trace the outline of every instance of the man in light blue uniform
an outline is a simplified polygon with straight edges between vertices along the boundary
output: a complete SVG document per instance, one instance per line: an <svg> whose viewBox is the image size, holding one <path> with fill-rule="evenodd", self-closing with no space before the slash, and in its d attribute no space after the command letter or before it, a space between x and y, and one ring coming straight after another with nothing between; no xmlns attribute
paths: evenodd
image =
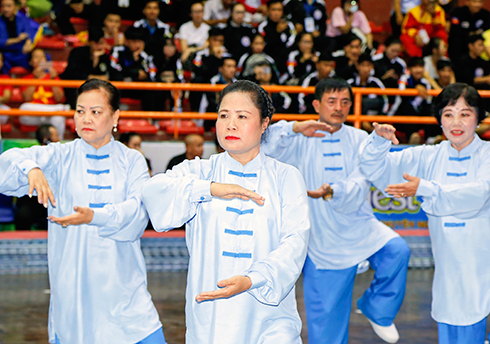
<svg viewBox="0 0 490 344"><path fill-rule="evenodd" d="M328 78L320 81L316 87L313 105L320 117L318 121L290 122L282 121L271 126L266 142L262 146L265 153L279 160L296 166L304 176L308 192L311 214L311 234L304 271L304 294L307 317L309 343L343 344L348 342L348 329L354 281L358 264L367 259L376 272L371 286L358 301L357 305L370 322L375 332L386 342L395 343L399 336L393 321L403 301L406 283L406 275L410 251L404 240L374 217L372 208L367 198L371 185L360 172L358 151L361 143L368 135L364 131L344 125L352 103L352 89L343 79Z"/></svg>

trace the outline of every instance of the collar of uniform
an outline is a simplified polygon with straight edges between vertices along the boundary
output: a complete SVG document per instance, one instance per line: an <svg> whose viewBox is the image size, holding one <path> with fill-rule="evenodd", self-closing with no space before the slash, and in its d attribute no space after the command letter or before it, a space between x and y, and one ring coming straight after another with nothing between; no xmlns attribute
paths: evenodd
<svg viewBox="0 0 490 344"><path fill-rule="evenodd" d="M451 145L450 141L447 141L448 146L448 150L450 154L450 156L460 157L464 156L468 156L472 154L481 146L482 142L482 141L475 132L473 141L466 147L460 151L459 152Z"/></svg>
<svg viewBox="0 0 490 344"><path fill-rule="evenodd" d="M111 135L111 139L110 142L103 146L98 149L95 148L82 139L80 139L82 148L83 151L88 154L103 155L111 153L112 150L114 145L114 139Z"/></svg>
<svg viewBox="0 0 490 344"><path fill-rule="evenodd" d="M224 157L225 155L225 162L226 164L231 170L239 172L253 172L258 170L263 163L266 157L262 150L263 149L261 149L258 155L253 159L249 162L247 164L243 165L239 162L230 156L228 152L225 152Z"/></svg>

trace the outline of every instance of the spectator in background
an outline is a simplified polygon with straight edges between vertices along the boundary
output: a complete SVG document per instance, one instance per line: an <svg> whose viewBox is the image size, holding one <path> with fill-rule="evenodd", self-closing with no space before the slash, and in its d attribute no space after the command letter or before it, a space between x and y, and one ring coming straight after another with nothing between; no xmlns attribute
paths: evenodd
<svg viewBox="0 0 490 344"><path fill-rule="evenodd" d="M211 26L217 25L221 23L223 24L227 22L230 17L232 7L234 0L207 0L204 5L204 13L203 18L205 23Z"/></svg>
<svg viewBox="0 0 490 344"><path fill-rule="evenodd" d="M327 42L325 37L326 33L327 25L326 23L328 18L326 11L324 0L287 0L283 2L286 17L294 23L298 35L301 33L310 33L314 40L316 50L320 51L324 50L326 42Z"/></svg>
<svg viewBox="0 0 490 344"><path fill-rule="evenodd" d="M268 12L268 8L267 6L268 0L237 0L237 2L244 5L247 12L245 18L245 22L256 23L260 23L265 20Z"/></svg>
<svg viewBox="0 0 490 344"><path fill-rule="evenodd" d="M85 46L73 48L70 52L66 69L60 76L61 79L70 80L86 80L94 78L109 80L109 73L110 61L109 56L106 52L108 48L107 42L104 37L104 32L100 27L89 28L88 40L88 44ZM70 88L65 88L66 103L70 104L71 108L75 108L76 100L76 89Z"/></svg>
<svg viewBox="0 0 490 344"><path fill-rule="evenodd" d="M180 59L180 53L178 52L173 39L167 38L164 46L163 47L163 54L158 54L155 58L155 64L157 68L157 80L165 83L184 82L182 63ZM160 101L165 104L164 110L171 110L173 105L175 104L174 100L176 95L180 99L181 91L168 90L170 91L162 91L162 98ZM177 112L177 109L173 110Z"/></svg>
<svg viewBox="0 0 490 344"><path fill-rule="evenodd" d="M9 102L12 92L12 86L8 85L0 85L0 108L5 109L9 109L11 108L4 104L8 102ZM0 116L0 124L6 124L8 120L9 116ZM0 51L0 70L2 70L3 64L3 55ZM10 79L10 76L7 74L0 74L0 78L3 79Z"/></svg>
<svg viewBox="0 0 490 344"><path fill-rule="evenodd" d="M362 52L362 46L361 39L356 35L352 33L343 36L343 49L344 55L341 54L336 57L336 75L342 79L347 80L355 77L357 73L357 69L356 66L358 59Z"/></svg>
<svg viewBox="0 0 490 344"><path fill-rule="evenodd" d="M409 57L422 57L423 48L429 44L431 38L438 37L447 42L446 22L444 10L439 6L437 0L422 0L421 4L410 10L405 17L402 27L402 32L400 39Z"/></svg>
<svg viewBox="0 0 490 344"><path fill-rule="evenodd" d="M343 47L342 43L343 36L352 32L356 34L361 40L366 42L367 47L369 50L373 49L373 38L369 22L365 14L359 9L360 1L352 0L341 0L341 6L334 8L331 17L331 21L326 30L326 36L331 38L328 48L332 51L335 51Z"/></svg>
<svg viewBox="0 0 490 344"><path fill-rule="evenodd" d="M185 160L192 160L196 157L202 158L203 153L204 149L203 144L204 146L204 140L202 136L197 134L189 134L184 138L184 142L186 147L186 151L183 154L173 157L168 164L167 170L172 169L174 166L179 164Z"/></svg>
<svg viewBox="0 0 490 344"><path fill-rule="evenodd" d="M69 110L71 106L63 104L64 99L65 100L63 88L56 86L23 86L21 89L24 103L18 108L22 110L28 110L44 112ZM59 76L53 68L51 60L48 63L45 52L41 49L35 48L30 55L30 59L31 73L23 77L23 79L54 80L60 80ZM65 128L65 118L61 116L46 116L40 117L24 116L20 116L19 120L23 125L37 126L41 124L50 124L55 127L61 139L63 139Z"/></svg>
<svg viewBox="0 0 490 344"><path fill-rule="evenodd" d="M167 38L172 38L172 34L170 30L170 26L158 19L160 13L159 2L160 1L152 0L147 1L143 11L144 18L137 21L132 25L137 28L141 27L147 29L147 38L145 46L145 51L150 55L155 57L161 54L164 45Z"/></svg>
<svg viewBox="0 0 490 344"><path fill-rule="evenodd" d="M16 204L17 211L15 212L14 219L14 223L16 230L30 230L33 226L39 230L48 230L48 225L47 218L48 214L47 210L43 205L39 203L36 197L30 197L26 195L17 199ZM42 124L37 129L35 135L38 142L42 147L52 142L55 143L61 140L55 127L49 124Z"/></svg>
<svg viewBox="0 0 490 344"><path fill-rule="evenodd" d="M413 8L420 5L420 0L393 0L393 8L391 17L390 22L392 30L392 37L399 38L401 34L401 26L403 22L405 15Z"/></svg>
<svg viewBox="0 0 490 344"><path fill-rule="evenodd" d="M386 39L384 52L374 55L372 59L374 64L375 71L373 75L382 81L386 88L398 88L398 83L399 79L406 71L406 64L404 60L399 57L403 48L401 42L398 38L391 36Z"/></svg>
<svg viewBox="0 0 490 344"><path fill-rule="evenodd" d="M302 82L302 87L316 86L320 80L335 76L335 70L336 64L335 60L330 53L326 52L321 53L315 66L316 70L307 76ZM298 95L298 113L316 114L315 110L312 104L315 98L315 94L311 94L305 95L303 92Z"/></svg>
<svg viewBox="0 0 490 344"><path fill-rule="evenodd" d="M28 54L33 50L37 42L42 37L42 28L34 21L18 11L16 1L12 0L1 0L0 33L0 51L3 55L3 73L7 73L13 66L20 66L29 69L29 58Z"/></svg>
<svg viewBox="0 0 490 344"><path fill-rule="evenodd" d="M255 82L261 86L266 86L275 85L272 81L273 75L272 70L269 64L265 62L254 66ZM283 92L276 92L271 94L271 98L275 113L286 113L290 112L291 108L292 100L290 96L286 92L282 91Z"/></svg>
<svg viewBox="0 0 490 344"><path fill-rule="evenodd" d="M116 13L108 13L105 18L103 24L104 39L107 46L106 53L109 54L111 50L114 46L123 45L124 43L124 33L120 32L121 22L121 18L120 14Z"/></svg>
<svg viewBox="0 0 490 344"><path fill-rule="evenodd" d="M134 149L138 151L144 156L144 154L141 148L142 139L140 135L134 132L130 132L128 133L122 133L119 138L120 143L121 142L128 147L132 149ZM149 159L145 157L145 158L148 168L151 177L152 173L151 163Z"/></svg>
<svg viewBox="0 0 490 344"><path fill-rule="evenodd" d="M442 89L451 84L456 83L453 68L453 66L450 60L439 60L437 63L437 72L438 76L435 80L436 84L434 88L433 86L432 88L437 89Z"/></svg>
<svg viewBox="0 0 490 344"><path fill-rule="evenodd" d="M468 52L468 45L467 45L470 34L484 34L482 33L490 28L490 12L483 8L483 0L467 0L465 6L459 7L452 12L451 19L451 28L450 28L448 41L449 45L449 56L452 60L456 61Z"/></svg>
<svg viewBox="0 0 490 344"><path fill-rule="evenodd" d="M298 85L304 78L315 70L315 65L318 61L320 53L314 50L314 43L313 34L306 32L302 32L299 37L300 37L298 44L298 50L294 50L288 55L287 68L288 73L286 75L288 85Z"/></svg>
<svg viewBox="0 0 490 344"><path fill-rule="evenodd" d="M435 80L438 78L437 62L441 60L449 60L446 55L447 53L447 46L446 42L439 38L432 38L429 43L427 48L432 54L424 57L424 64L425 73L424 77L428 80L432 88L439 89Z"/></svg>
<svg viewBox="0 0 490 344"><path fill-rule="evenodd" d="M401 96L397 96L394 103L387 115L408 116L429 116L430 112L431 96L430 98L427 91L431 89L430 83L424 77L425 70L424 67L424 62L422 58L415 57L409 60L408 66L409 70L409 74L404 74L399 81L399 90L416 89L419 91L419 95L414 97ZM407 139L409 144L420 144L422 139L418 132L421 127L426 128L426 137L437 136L440 132L437 126L422 126L415 124L399 124L396 128L405 135L405 142Z"/></svg>
<svg viewBox="0 0 490 344"><path fill-rule="evenodd" d="M368 53L364 53L359 58L357 64L358 75L354 78L347 80L347 82L351 87L368 88L374 88L385 89L385 87L381 81L372 75L374 69L374 65L371 57ZM362 109L361 107L362 114L373 115L378 115L387 114L389 106L387 96L372 94L362 96ZM373 128L370 122L362 122L362 128L368 132L372 132Z"/></svg>
<svg viewBox="0 0 490 344"><path fill-rule="evenodd" d="M192 54L207 48L208 44L207 40L208 38L208 31L210 30L210 26L203 22L204 8L202 2L192 4L190 14L192 20L183 24L179 29L180 43L182 54L181 61L186 61L189 57Z"/></svg>
<svg viewBox="0 0 490 344"><path fill-rule="evenodd" d="M117 0L102 0L100 3L100 12L103 16L109 13L119 13L123 20L130 20L134 21L140 19L142 11L145 5L145 1L139 0L123 0L125 1ZM98 0L94 0L95 3Z"/></svg>
<svg viewBox="0 0 490 344"><path fill-rule="evenodd" d="M283 6L280 0L269 0L267 4L268 8L268 19L259 24L258 31L264 38L266 43L264 51L273 58L280 73L283 74L287 72L286 65L289 51L291 50L296 39L296 31L294 25L283 16Z"/></svg>
<svg viewBox="0 0 490 344"><path fill-rule="evenodd" d="M133 27L128 28L125 32L125 46L119 46L114 48L110 57L111 61L109 70L110 80L117 81L131 81L136 82L140 81L145 82L156 81L156 74L157 70L154 64L153 57L145 52L145 43L148 37L147 29L140 27ZM160 96L160 91L138 90L127 90L120 93L124 96L122 97L127 97L141 100L142 109L145 111L158 111L164 107L159 98Z"/></svg>
<svg viewBox="0 0 490 344"><path fill-rule="evenodd" d="M265 45L265 41L263 36L259 34L256 34L252 42L250 50L239 58L237 65L237 71L240 79L249 79L253 78L255 65L266 61L270 63L271 67L278 81L280 76L280 74L274 59L269 55L264 52Z"/></svg>
<svg viewBox="0 0 490 344"><path fill-rule="evenodd" d="M224 38L224 44L228 52L238 61L239 58L249 50L252 41L257 31L250 25L244 22L246 10L244 5L240 3L235 3L231 8L231 15L227 23L218 25L218 27L222 30Z"/></svg>
<svg viewBox="0 0 490 344"><path fill-rule="evenodd" d="M470 35L467 41L468 53L460 57L454 67L455 76L457 82L467 83L469 85L473 86L477 89L489 89L490 81L490 62L482 59L480 55L484 52L483 37L480 35L474 34L476 35Z"/></svg>
<svg viewBox="0 0 490 344"><path fill-rule="evenodd" d="M100 9L95 2L87 4L82 0L71 0L63 6L59 14L56 18L56 23L57 23L62 35L75 35L76 33L75 29L70 21L71 18L74 17L81 18L89 21L89 27L100 26L102 23L103 18L101 18L102 12L101 14Z"/></svg>

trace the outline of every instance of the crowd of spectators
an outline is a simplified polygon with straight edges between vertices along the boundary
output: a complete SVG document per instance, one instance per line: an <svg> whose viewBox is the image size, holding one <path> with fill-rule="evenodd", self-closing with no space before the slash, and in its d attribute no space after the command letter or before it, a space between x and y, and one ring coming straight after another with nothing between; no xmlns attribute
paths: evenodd
<svg viewBox="0 0 490 344"><path fill-rule="evenodd" d="M290 85L315 86L321 79L334 76L343 78L356 87L418 89L419 97L385 97L372 94L363 97L362 110L363 114L409 115L428 116L431 99L426 90L440 88L457 81L465 82L479 89L490 89L490 12L483 8L484 0L467 0L463 3L453 0L394 0L391 19L392 35L382 43L374 40L369 20L361 8L367 4L361 0L212 0L201 2L194 0L161 1L72 0L68 2L53 0L31 1L1 0L0 43L2 78L7 77L11 67L20 66L30 71L26 78L83 80L95 77L113 81L180 82L226 84L238 79L248 79L263 85ZM73 16L88 20L87 44L71 50L65 71L59 77L50 64L50 55L35 47L43 33L58 32L69 37L76 33L70 20ZM21 90L25 103L49 106L67 104L74 108L75 95L71 89L28 87ZM156 111L163 110L184 94L165 91L123 91L123 97L139 99L143 110ZM311 104L313 95L280 93L273 96L277 113L316 113ZM213 112L217 98L215 93L191 92L189 102L192 111ZM400 126L402 139L416 143L424 139L419 126ZM51 122L62 136L64 123L54 118L40 118L36 124ZM7 106L11 89L3 87L0 91L0 106ZM439 135L439 128L425 127L425 138ZM123 30L121 20L131 20L133 25ZM366 123L363 128L369 131L373 128ZM213 123L204 123L209 130Z"/></svg>

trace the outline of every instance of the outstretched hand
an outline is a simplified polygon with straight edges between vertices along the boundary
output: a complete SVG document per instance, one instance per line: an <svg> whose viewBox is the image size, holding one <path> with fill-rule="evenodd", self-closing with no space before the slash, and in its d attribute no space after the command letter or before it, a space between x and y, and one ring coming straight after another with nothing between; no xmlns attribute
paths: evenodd
<svg viewBox="0 0 490 344"><path fill-rule="evenodd" d="M305 121L298 122L298 121L294 122L293 127L293 131L296 133L300 133L308 137L323 137L326 135L322 133L317 133L318 130L327 131L333 131L333 128L329 125L325 123L313 120L309 120Z"/></svg>
<svg viewBox="0 0 490 344"><path fill-rule="evenodd" d="M260 205L263 205L265 198L261 196L253 191L244 188L236 184L229 184L212 182L210 190L212 196L225 199L239 198L245 200L249 200L251 199Z"/></svg>
<svg viewBox="0 0 490 344"><path fill-rule="evenodd" d="M311 191L308 190L307 193L309 197L314 198L316 199L322 197L325 201L333 196L333 189L332 189L330 184L326 183L319 188L315 190Z"/></svg>
<svg viewBox="0 0 490 344"><path fill-rule="evenodd" d="M29 189L28 194L31 198L34 190L36 190L39 203L44 205L46 209L48 206L48 199L55 208L56 206L56 202L52 191L50 188L49 184L40 168L34 168L29 171L28 175Z"/></svg>
<svg viewBox="0 0 490 344"><path fill-rule="evenodd" d="M392 125L386 124L381 124L381 125L375 122L372 124L377 135L382 137L388 140L392 141L393 144L398 144L399 140L397 139L395 134L396 130Z"/></svg>
<svg viewBox="0 0 490 344"><path fill-rule="evenodd" d="M59 224L63 227L67 227L69 225L74 225L87 224L91 222L94 216L94 212L91 208L74 206L75 213L67 216L61 217L48 216L48 220L55 222Z"/></svg>
<svg viewBox="0 0 490 344"><path fill-rule="evenodd" d="M249 289L252 285L251 279L247 276L238 275L227 279L219 281L217 284L220 289L208 292L203 292L196 296L196 301L199 302L221 298L228 298L245 291Z"/></svg>
<svg viewBox="0 0 490 344"><path fill-rule="evenodd" d="M420 182L420 178L413 176L411 176L406 173L403 174L404 179L409 181L405 183L395 184L388 185L385 192L397 198L411 196L415 196Z"/></svg>

